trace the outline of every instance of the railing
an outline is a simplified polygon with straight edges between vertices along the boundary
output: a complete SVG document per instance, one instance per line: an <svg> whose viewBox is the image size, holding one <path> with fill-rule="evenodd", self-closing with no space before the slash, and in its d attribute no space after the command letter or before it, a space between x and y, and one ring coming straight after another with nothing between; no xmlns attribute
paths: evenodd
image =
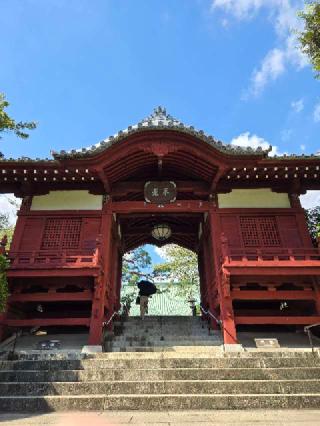
<svg viewBox="0 0 320 426"><path fill-rule="evenodd" d="M109 317L108 321L103 322L103 327L107 327L111 322L116 315L118 315L121 309L121 307L118 311L114 311L110 318Z"/></svg>
<svg viewBox="0 0 320 426"><path fill-rule="evenodd" d="M96 266L97 262L95 251L66 250L60 251L56 251L40 250L42 251L22 252L9 252L8 257L10 261L10 269L45 268L61 267L65 268L92 267Z"/></svg>
<svg viewBox="0 0 320 426"><path fill-rule="evenodd" d="M228 330L224 327L223 322L223 321L217 318L209 309L207 310L205 310L200 304L200 308L202 312L206 315L210 316L217 324L220 328L221 333L223 331L229 335L234 341L236 343L238 343L238 341L235 337L230 334Z"/></svg>
<svg viewBox="0 0 320 426"><path fill-rule="evenodd" d="M320 323L316 323L308 326L304 327L304 333L305 331L308 335L309 340L311 348L312 348L312 352L314 352L314 347L312 335L313 337L313 335L311 331L312 328L315 327L320 326Z"/></svg>
<svg viewBox="0 0 320 426"><path fill-rule="evenodd" d="M228 247L228 249L223 252L223 263L242 262L283 262L320 261L320 252L318 248L270 248L254 249L232 248Z"/></svg>

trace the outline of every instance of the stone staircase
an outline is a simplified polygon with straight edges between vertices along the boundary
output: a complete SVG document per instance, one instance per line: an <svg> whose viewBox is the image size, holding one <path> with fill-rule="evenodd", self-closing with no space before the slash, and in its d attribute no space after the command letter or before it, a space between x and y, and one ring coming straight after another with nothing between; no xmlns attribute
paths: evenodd
<svg viewBox="0 0 320 426"><path fill-rule="evenodd" d="M114 338L112 352L95 354L69 354L44 352L36 354L31 353L20 353L17 360L0 360L0 411L25 412L76 410L144 410L215 409L320 408L320 357L318 351L281 351L261 352L255 351L225 352L217 334L208 335L208 331L199 318L168 318L150 317L143 320L132 318L122 327L123 334Z"/></svg>
<svg viewBox="0 0 320 426"><path fill-rule="evenodd" d="M82 359L22 359L14 361L0 360L0 411L29 412L73 410L166 410L189 409L237 409L280 408L320 408L320 365L318 353L314 354L301 352L239 353L217 353L204 352L105 353Z"/></svg>
<svg viewBox="0 0 320 426"><path fill-rule="evenodd" d="M111 340L107 350L112 352L159 351L182 348L199 346L203 348L206 347L219 346L222 344L221 335L219 331L208 330L206 322L202 321L200 317L184 316L147 316L142 320L138 317L130 317L125 323L116 323L115 331L117 335Z"/></svg>

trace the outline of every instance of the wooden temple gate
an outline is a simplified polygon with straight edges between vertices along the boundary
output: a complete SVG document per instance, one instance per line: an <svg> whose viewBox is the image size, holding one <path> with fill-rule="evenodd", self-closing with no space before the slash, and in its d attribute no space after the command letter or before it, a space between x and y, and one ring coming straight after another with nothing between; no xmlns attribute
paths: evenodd
<svg viewBox="0 0 320 426"><path fill-rule="evenodd" d="M2 336L17 327L52 326L83 326L89 328L89 344L101 343L103 325L120 307L122 257L124 253L146 243L156 244L175 243L195 251L198 255L202 306L221 321L225 344L237 343L236 330L237 325L260 325L264 324L300 326L320 322L320 293L319 288L320 250L312 245L298 196L308 189L319 189L320 158L316 157L269 157L267 151L247 149L225 145L168 115L164 109L158 108L150 117L91 148L68 152L53 153L54 160L8 159L0 160L0 190L4 193L13 192L23 200L10 250L7 254L11 262L8 273L10 294L6 313L2 317ZM173 182L176 187L176 199L163 203L149 202L144 192L146 182ZM165 241L157 241L152 236L152 229L163 222L171 228L171 237Z"/></svg>

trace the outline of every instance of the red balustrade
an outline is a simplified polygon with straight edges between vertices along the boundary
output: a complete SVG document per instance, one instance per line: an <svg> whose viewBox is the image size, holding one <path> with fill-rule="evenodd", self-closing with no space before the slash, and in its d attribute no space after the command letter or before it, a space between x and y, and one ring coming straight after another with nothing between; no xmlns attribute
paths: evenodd
<svg viewBox="0 0 320 426"><path fill-rule="evenodd" d="M95 267L97 266L97 256L95 252L82 250L57 250L53 251L41 250L42 251L22 252L11 252L7 255L10 261L10 269L26 269L30 268L34 269L43 268L72 268Z"/></svg>

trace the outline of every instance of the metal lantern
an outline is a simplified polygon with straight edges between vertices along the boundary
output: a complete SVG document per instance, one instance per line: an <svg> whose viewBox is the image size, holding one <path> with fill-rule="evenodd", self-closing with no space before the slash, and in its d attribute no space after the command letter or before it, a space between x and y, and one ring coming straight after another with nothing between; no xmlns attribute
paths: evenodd
<svg viewBox="0 0 320 426"><path fill-rule="evenodd" d="M162 241L166 240L170 238L172 234L171 228L166 224L159 224L154 226L151 233L154 238L160 241Z"/></svg>

